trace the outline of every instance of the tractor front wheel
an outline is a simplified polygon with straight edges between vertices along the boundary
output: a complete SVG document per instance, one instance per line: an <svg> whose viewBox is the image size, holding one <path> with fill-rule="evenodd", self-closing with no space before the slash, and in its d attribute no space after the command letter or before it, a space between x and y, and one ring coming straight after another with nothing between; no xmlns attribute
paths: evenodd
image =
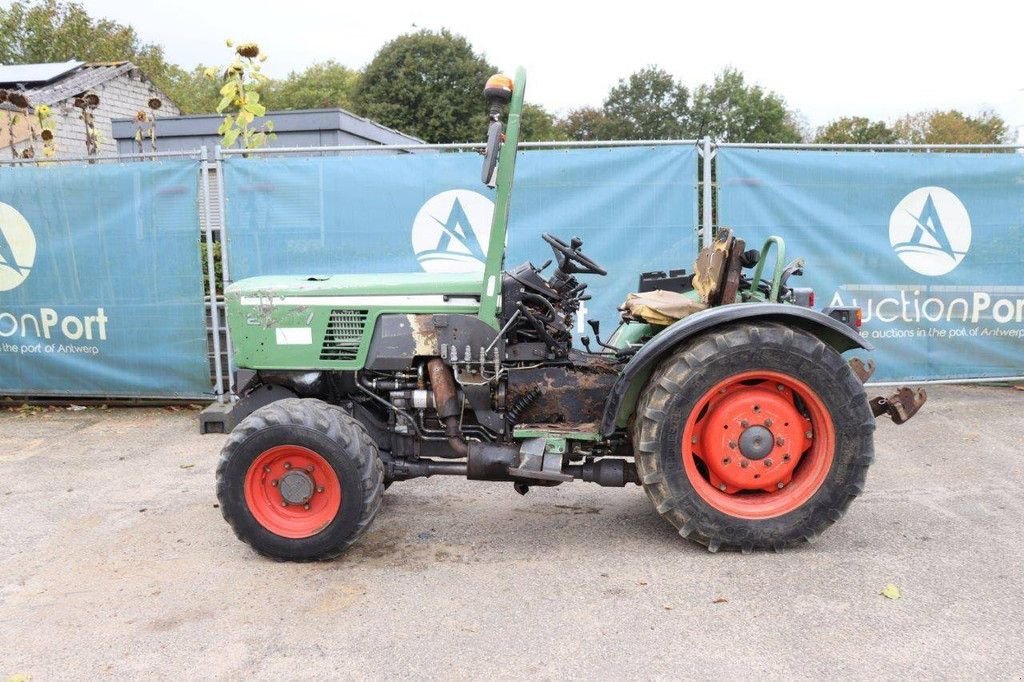
<svg viewBox="0 0 1024 682"><path fill-rule="evenodd" d="M239 538L253 547L257 552L281 560L303 561L335 558L365 531L381 506L383 488L382 468L376 445L360 423L339 408L315 399L280 399L253 412L234 429L224 447L217 470L217 494L223 515Z"/></svg>
<svg viewBox="0 0 1024 682"><path fill-rule="evenodd" d="M781 549L813 539L842 516L852 500L862 491L868 467L872 461L874 421L863 387L839 354L812 334L773 323L737 324L701 337L678 349L655 370L640 396L633 429L637 466L644 488L659 512L685 536L715 551L720 548L743 550Z"/></svg>

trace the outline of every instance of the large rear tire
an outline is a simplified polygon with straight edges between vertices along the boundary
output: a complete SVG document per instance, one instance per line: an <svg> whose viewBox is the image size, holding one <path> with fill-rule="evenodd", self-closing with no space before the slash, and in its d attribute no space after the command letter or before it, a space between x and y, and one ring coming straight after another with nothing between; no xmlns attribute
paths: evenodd
<svg viewBox="0 0 1024 682"><path fill-rule="evenodd" d="M239 538L262 554L280 560L305 561L336 558L365 531L380 508L383 490L383 473L377 447L363 426L340 408L315 399L283 399L262 407L244 419L232 432L223 449L217 472L217 494L224 517Z"/></svg>
<svg viewBox="0 0 1024 682"><path fill-rule="evenodd" d="M659 512L684 536L712 550L777 550L810 541L842 516L853 499L862 492L867 470L872 461L874 421L863 387L838 353L810 333L776 324L764 322L733 325L700 337L679 348L658 366L640 395L633 427L637 466L644 488Z"/></svg>

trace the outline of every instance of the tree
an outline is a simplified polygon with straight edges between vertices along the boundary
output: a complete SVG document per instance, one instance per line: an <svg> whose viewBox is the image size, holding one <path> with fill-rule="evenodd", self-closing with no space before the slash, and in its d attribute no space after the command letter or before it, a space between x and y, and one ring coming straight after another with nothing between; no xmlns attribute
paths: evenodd
<svg viewBox="0 0 1024 682"><path fill-rule="evenodd" d="M895 123L894 130L900 142L916 144L996 144L1009 141L1011 134L1009 127L1003 119L991 111L983 111L973 117L956 110L923 112L904 116Z"/></svg>
<svg viewBox="0 0 1024 682"><path fill-rule="evenodd" d="M688 91L685 86L675 81L671 74L655 66L649 66L621 80L610 90L603 109L606 120L604 133L616 139L670 139L683 137L689 116Z"/></svg>
<svg viewBox="0 0 1024 682"><path fill-rule="evenodd" d="M528 103L522 108L520 123L520 140L525 141L559 141L568 139L566 133L558 124L554 116L540 105Z"/></svg>
<svg viewBox="0 0 1024 682"><path fill-rule="evenodd" d="M0 63L32 63L59 62L75 59L94 62L129 60L136 64L160 87L173 67L167 63L161 46L142 42L132 27L107 19L93 19L81 4L60 0L16 0L6 9L0 7Z"/></svg>
<svg viewBox="0 0 1024 682"><path fill-rule="evenodd" d="M613 139L608 118L602 109L591 107L583 107L571 111L556 123L558 127L567 139L579 141L588 141Z"/></svg>
<svg viewBox="0 0 1024 682"><path fill-rule="evenodd" d="M854 144L891 144L897 141L896 132L883 121L871 121L865 117L843 117L834 120L818 129L814 142L823 143Z"/></svg>
<svg viewBox="0 0 1024 682"><path fill-rule="evenodd" d="M477 55L465 38L443 29L439 32L424 30L400 36L384 45L365 69L355 93L355 105L357 113L396 129L434 143L478 141L485 135L485 113L482 91L486 78L497 70L481 55Z"/></svg>
<svg viewBox="0 0 1024 682"><path fill-rule="evenodd" d="M218 103L222 97L219 92L221 84L204 75L209 67L201 64L188 71L172 64L160 82L159 87L180 109L183 114L201 114L214 112Z"/></svg>
<svg viewBox="0 0 1024 682"><path fill-rule="evenodd" d="M757 85L747 85L742 72L728 67L716 76L713 83L699 86L694 94L690 115L690 133L696 137L710 136L720 142L797 142L801 140L801 132L793 114L787 110L784 98L772 92L767 92Z"/></svg>
<svg viewBox="0 0 1024 682"><path fill-rule="evenodd" d="M273 81L268 84L263 98L269 109L280 110L291 110L341 107L347 109L353 109L353 97L360 75L358 71L349 68L335 61L332 60L313 64L300 72L291 72L286 79Z"/></svg>

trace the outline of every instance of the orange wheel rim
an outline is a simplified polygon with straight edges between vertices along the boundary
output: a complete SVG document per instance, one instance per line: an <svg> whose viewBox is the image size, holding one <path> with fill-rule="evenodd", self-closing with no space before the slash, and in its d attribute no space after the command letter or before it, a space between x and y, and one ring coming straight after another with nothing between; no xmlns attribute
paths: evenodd
<svg viewBox="0 0 1024 682"><path fill-rule="evenodd" d="M700 497L714 508L731 516L748 519L765 519L780 516L799 508L815 494L826 478L834 459L835 431L830 413L819 396L803 382L780 372L757 370L734 375L716 384L701 397L688 417L683 430L681 449L684 469L691 484Z"/></svg>
<svg viewBox="0 0 1024 682"><path fill-rule="evenodd" d="M310 449L294 445L280 445L269 449L260 454L249 467L245 479L245 500L250 512L259 524L269 531L283 537L295 539L310 537L325 529L336 517L341 506L342 492L338 476L325 458Z"/></svg>

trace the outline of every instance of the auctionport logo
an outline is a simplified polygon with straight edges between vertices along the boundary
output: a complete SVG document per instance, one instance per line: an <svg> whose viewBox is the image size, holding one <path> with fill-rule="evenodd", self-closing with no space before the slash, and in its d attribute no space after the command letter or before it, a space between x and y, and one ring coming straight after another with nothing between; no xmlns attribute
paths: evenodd
<svg viewBox="0 0 1024 682"><path fill-rule="evenodd" d="M889 235L891 245L902 262L913 271L926 276L938 276L947 274L957 267L966 255L971 243L972 229L970 218L965 206L955 194L945 188L932 186L917 189L905 196L897 205L890 216Z"/></svg>
<svg viewBox="0 0 1024 682"><path fill-rule="evenodd" d="M411 239L414 252L423 270L428 272L469 273L483 271L494 205L490 199L476 192L468 190L450 190L435 195L425 202L416 215L412 226Z"/></svg>
<svg viewBox="0 0 1024 682"><path fill-rule="evenodd" d="M9 205L0 202L0 291L10 290L20 285L28 276L34 263L36 252L36 240L28 222L18 211Z"/></svg>

